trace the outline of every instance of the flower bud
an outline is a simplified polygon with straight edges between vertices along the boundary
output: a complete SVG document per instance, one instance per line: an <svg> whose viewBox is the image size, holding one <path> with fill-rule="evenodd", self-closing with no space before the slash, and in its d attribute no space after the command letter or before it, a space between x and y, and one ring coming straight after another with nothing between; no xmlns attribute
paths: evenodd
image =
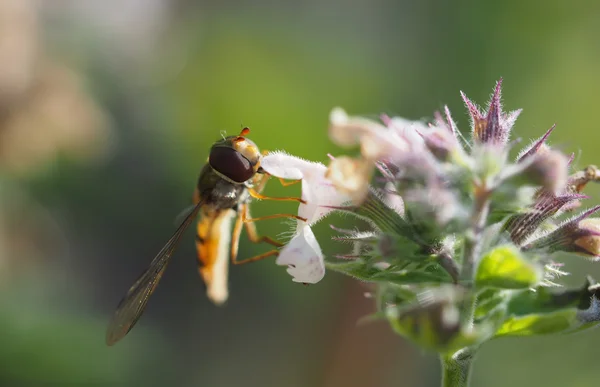
<svg viewBox="0 0 600 387"><path fill-rule="evenodd" d="M458 143L456 138L453 133L447 130L443 130L440 128L433 128L425 133L421 133L425 142L426 146L438 160L443 161L448 160L450 156L458 147Z"/></svg>
<svg viewBox="0 0 600 387"><path fill-rule="evenodd" d="M558 194L565 189L568 177L568 167L569 159L562 153L558 151L549 149L545 149L537 152L532 161L523 172L525 177L534 185L540 185L555 195Z"/></svg>
<svg viewBox="0 0 600 387"><path fill-rule="evenodd" d="M532 207L524 213L515 215L508 219L504 226L505 229L509 231L512 241L519 245L525 242L529 237L535 233L543 222L552 217L561 209L570 204L586 196L574 194L568 194L559 196L555 196L547 192L542 192L536 199Z"/></svg>
<svg viewBox="0 0 600 387"><path fill-rule="evenodd" d="M600 210L600 206L596 206L583 214L565 223L552 232L532 242L523 248L527 250L534 249L547 249L551 252L560 251L570 252L590 258L595 261L600 259L600 218L588 218L588 216L597 211Z"/></svg>
<svg viewBox="0 0 600 387"><path fill-rule="evenodd" d="M536 140L532 142L530 146L521 151L517 158L517 162L520 162L531 156L535 155L536 153L545 151L548 147L545 142L557 125L553 125L543 136Z"/></svg>
<svg viewBox="0 0 600 387"><path fill-rule="evenodd" d="M600 256L600 218L588 218L590 219L585 219L578 223L581 231L582 231L582 235L578 238L573 241L574 245L580 248L586 254L594 256Z"/></svg>
<svg viewBox="0 0 600 387"><path fill-rule="evenodd" d="M502 112L501 99L501 94L502 78L497 83L494 93L489 103L489 107L485 113L483 112L461 92L463 99L471 117L472 136L474 140L480 143L492 143L501 145L505 145L508 141L511 129L522 110L518 110L508 113Z"/></svg>

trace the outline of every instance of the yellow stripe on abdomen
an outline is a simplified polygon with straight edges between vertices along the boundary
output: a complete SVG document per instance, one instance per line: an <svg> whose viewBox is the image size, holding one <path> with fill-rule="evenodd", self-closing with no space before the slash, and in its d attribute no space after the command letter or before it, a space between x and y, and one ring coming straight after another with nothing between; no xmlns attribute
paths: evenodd
<svg viewBox="0 0 600 387"><path fill-rule="evenodd" d="M229 253L231 238L231 225L236 213L233 209L219 210L209 214L203 213L197 224L197 234L196 243L199 267L200 274L206 285L208 298L214 303L218 305L222 304L228 299L228 279Z"/></svg>

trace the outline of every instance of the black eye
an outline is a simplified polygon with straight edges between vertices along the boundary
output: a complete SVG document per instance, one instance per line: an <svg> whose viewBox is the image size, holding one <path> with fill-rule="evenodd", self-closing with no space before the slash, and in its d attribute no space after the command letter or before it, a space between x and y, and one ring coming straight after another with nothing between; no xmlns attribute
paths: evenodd
<svg viewBox="0 0 600 387"><path fill-rule="evenodd" d="M243 156L237 151L231 148L225 147L215 147L210 150L209 163L213 169L235 182L240 183L244 182L250 179L255 173L251 164L250 161Z"/></svg>

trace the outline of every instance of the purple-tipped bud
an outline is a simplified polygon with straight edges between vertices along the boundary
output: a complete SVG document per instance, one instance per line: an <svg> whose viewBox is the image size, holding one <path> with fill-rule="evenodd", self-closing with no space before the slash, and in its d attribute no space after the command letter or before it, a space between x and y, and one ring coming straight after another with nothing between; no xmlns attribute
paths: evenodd
<svg viewBox="0 0 600 387"><path fill-rule="evenodd" d="M526 213L513 216L509 219L504 227L509 231L512 240L515 244L519 245L526 241L528 237L532 235L544 221L556 214L562 208L569 203L585 197L584 195L570 194L559 196L555 196L544 190L537 199L532 208Z"/></svg>
<svg viewBox="0 0 600 387"><path fill-rule="evenodd" d="M442 130L438 127L435 127L425 133L420 133L422 136L426 146L438 160L447 161L450 155L459 145L456 138L452 132L448 130Z"/></svg>
<svg viewBox="0 0 600 387"><path fill-rule="evenodd" d="M529 179L534 185L540 185L546 190L556 195L564 191L567 184L568 176L568 168L569 160L565 155L558 151L546 149L548 150L540 150L534 157L531 163L525 168L524 173L525 177Z"/></svg>
<svg viewBox="0 0 600 387"><path fill-rule="evenodd" d="M479 133L479 138L483 140L482 142L490 142L503 139L503 137L508 137L508 133L505 134L501 133L501 117L502 113L501 102L501 90L502 78L497 82L495 90L490 101L486 117L487 121L484 132Z"/></svg>
<svg viewBox="0 0 600 387"><path fill-rule="evenodd" d="M547 149L545 142L554 129L555 129L556 125L553 125L543 136L533 142L530 146L526 148L521 152L517 158L517 162L520 162L533 155L540 151Z"/></svg>
<svg viewBox="0 0 600 387"><path fill-rule="evenodd" d="M600 210L600 206L596 206L573 219L568 221L552 232L547 235L536 240L524 247L524 249L547 249L551 252L562 251L575 253L586 257L591 258L595 261L600 259L600 218L587 218L592 214Z"/></svg>
<svg viewBox="0 0 600 387"><path fill-rule="evenodd" d="M452 118L450 111L447 105L444 108L444 116L438 111L434 113L435 120L436 122L436 126L445 128L452 133L455 138L458 132L458 129L456 124Z"/></svg>
<svg viewBox="0 0 600 387"><path fill-rule="evenodd" d="M471 117L473 139L481 143L493 143L505 145L508 142L510 131L516 120L521 112L521 110L514 111L507 114L502 111L501 100L501 94L502 78L497 83L487 110L485 114L461 92L462 97Z"/></svg>
<svg viewBox="0 0 600 387"><path fill-rule="evenodd" d="M443 107L445 108L444 109L446 120L453 134L456 136L458 132L458 129L456 124L452 118L450 111L447 105Z"/></svg>

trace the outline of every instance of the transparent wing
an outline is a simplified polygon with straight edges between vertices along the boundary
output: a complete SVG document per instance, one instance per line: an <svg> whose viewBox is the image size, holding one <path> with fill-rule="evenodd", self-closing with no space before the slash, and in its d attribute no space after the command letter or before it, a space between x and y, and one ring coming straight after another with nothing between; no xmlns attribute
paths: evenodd
<svg viewBox="0 0 600 387"><path fill-rule="evenodd" d="M190 205L181 211L175 218L173 223L176 226L180 224L186 219L189 214L193 212L196 206L197 205Z"/></svg>
<svg viewBox="0 0 600 387"><path fill-rule="evenodd" d="M137 322L142 314L147 304L149 298L156 288L176 247L184 232L194 219L202 205L201 200L186 217L168 241L152 261L148 268L139 277L119 304L112 319L109 324L106 335L106 343L110 346L122 339L133 327Z"/></svg>

